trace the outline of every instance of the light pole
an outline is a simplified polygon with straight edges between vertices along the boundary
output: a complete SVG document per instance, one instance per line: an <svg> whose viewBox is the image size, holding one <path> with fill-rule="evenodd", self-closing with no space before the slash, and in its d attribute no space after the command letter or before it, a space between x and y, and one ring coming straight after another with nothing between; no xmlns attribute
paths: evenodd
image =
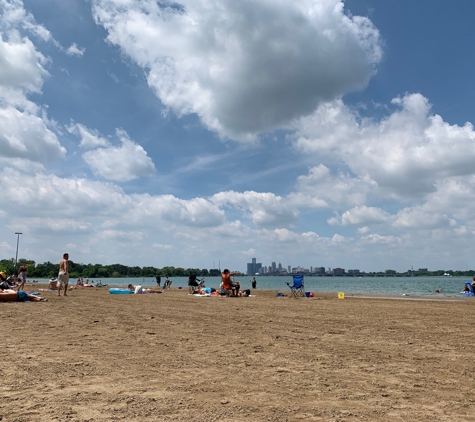
<svg viewBox="0 0 475 422"><path fill-rule="evenodd" d="M14 273L16 276L17 264L18 254L19 240L19 236L23 233L19 232L15 232L15 233L17 236L17 242L16 253L15 264Z"/></svg>

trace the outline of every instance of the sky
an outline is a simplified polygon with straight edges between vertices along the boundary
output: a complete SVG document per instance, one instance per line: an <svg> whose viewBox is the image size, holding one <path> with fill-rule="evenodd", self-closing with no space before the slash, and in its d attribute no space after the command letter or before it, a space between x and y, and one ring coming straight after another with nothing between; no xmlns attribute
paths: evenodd
<svg viewBox="0 0 475 422"><path fill-rule="evenodd" d="M273 262L288 266L339 268L373 271L419 269L474 269L475 197L475 24L475 4L472 0L417 2L410 0L75 0L0 0L0 258L13 259L19 239L18 258L56 262L68 251L73 262L164 267L245 269L254 257L266 267Z"/></svg>

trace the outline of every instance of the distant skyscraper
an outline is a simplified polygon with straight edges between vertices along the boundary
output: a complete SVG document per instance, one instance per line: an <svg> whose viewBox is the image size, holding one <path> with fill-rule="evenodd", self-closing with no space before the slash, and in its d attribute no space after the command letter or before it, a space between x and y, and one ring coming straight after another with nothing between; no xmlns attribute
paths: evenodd
<svg viewBox="0 0 475 422"><path fill-rule="evenodd" d="M247 275L254 275L258 273L260 274L262 271L262 264L256 262L256 258L252 258L252 262L247 264Z"/></svg>
<svg viewBox="0 0 475 422"><path fill-rule="evenodd" d="M276 262L272 262L271 267L272 265L272 272L275 273L277 268L276 266Z"/></svg>

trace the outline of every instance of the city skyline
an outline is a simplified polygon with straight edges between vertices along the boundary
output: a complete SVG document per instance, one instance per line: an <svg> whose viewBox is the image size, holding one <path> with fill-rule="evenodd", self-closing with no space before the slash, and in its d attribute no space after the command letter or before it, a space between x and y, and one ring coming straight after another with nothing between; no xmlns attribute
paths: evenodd
<svg viewBox="0 0 475 422"><path fill-rule="evenodd" d="M271 261L271 265L267 266L257 262L257 258L252 258L251 263L247 263L247 268L246 275L253 276L253 275L280 274L285 274L306 273L320 275L355 275L373 273L416 273L439 272L444 272L463 271L467 272L472 270L467 269L463 270L457 269L445 269L439 268L430 270L426 267L419 267L414 270L414 266L402 271L397 271L392 268L387 268L384 270L362 270L358 268L351 268L347 269L337 266L334 267L316 266L301 267L300 265L293 267L290 265L285 266L280 263L275 263L278 261Z"/></svg>

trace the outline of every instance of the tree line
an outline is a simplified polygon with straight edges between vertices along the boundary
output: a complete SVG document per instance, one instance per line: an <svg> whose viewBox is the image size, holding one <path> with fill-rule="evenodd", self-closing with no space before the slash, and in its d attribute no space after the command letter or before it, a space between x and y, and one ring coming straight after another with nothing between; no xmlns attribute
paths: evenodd
<svg viewBox="0 0 475 422"><path fill-rule="evenodd" d="M165 277L186 277L190 275L197 275L198 277L215 276L221 275L219 269L207 269L189 268L185 269L180 267L176 268L172 266L168 266L161 268L150 266L141 267L137 266L127 266L119 264L106 265L96 264L85 264L69 261L69 270L70 278L97 278L122 277L155 277L158 275ZM28 269L28 278L33 279L38 278L46 279L58 276L59 263L46 262L37 264L34 260L18 259L17 269L24 263ZM0 262L0 269L11 275L15 273L15 264L13 259L2 259Z"/></svg>

